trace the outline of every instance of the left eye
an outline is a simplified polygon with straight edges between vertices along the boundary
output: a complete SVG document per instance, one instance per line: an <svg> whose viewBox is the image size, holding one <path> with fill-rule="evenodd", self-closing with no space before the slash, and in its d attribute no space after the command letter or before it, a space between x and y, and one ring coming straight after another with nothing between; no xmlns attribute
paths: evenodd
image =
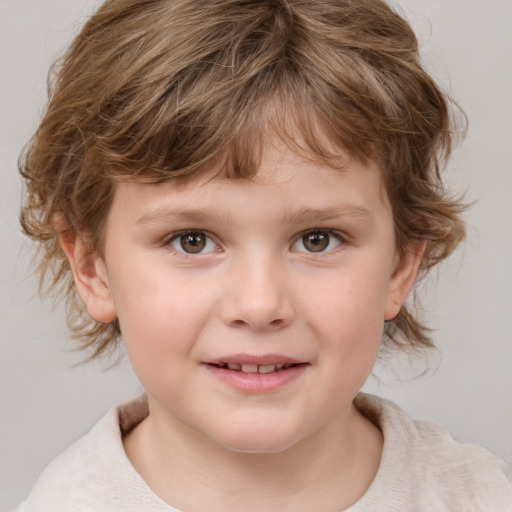
<svg viewBox="0 0 512 512"><path fill-rule="evenodd" d="M178 252L189 254L194 254L209 253L215 251L217 248L217 244L208 236L202 231L193 230L193 231L182 232L177 234L171 238L169 245Z"/></svg>
<svg viewBox="0 0 512 512"><path fill-rule="evenodd" d="M342 243L341 238L333 233L325 230L313 230L304 234L293 244L292 249L293 251L302 252L308 252L315 253L326 252L334 249Z"/></svg>

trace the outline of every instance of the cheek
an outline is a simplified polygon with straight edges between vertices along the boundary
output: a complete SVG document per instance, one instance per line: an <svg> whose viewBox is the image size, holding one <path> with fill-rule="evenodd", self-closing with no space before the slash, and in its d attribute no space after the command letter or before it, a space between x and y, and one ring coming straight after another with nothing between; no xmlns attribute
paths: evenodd
<svg viewBox="0 0 512 512"><path fill-rule="evenodd" d="M387 282L379 272L341 272L335 277L326 278L320 286L310 287L307 296L302 299L310 304L310 315L318 318L317 324L322 325L328 330L346 334L353 334L348 338L364 338L363 333L368 332L382 331L387 293Z"/></svg>
<svg viewBox="0 0 512 512"><path fill-rule="evenodd" d="M134 366L134 370L154 367L165 363L166 365L183 364L179 359L179 355L187 354L191 352L198 337L209 317L215 300L207 291L198 291L196 287L191 286L189 281L183 282L177 276L167 275L162 271L132 277L122 281L122 286L116 287L114 282L116 308L123 338L127 353Z"/></svg>
<svg viewBox="0 0 512 512"><path fill-rule="evenodd" d="M386 281L379 279L377 274L347 273L347 275L325 282L323 287L309 296L310 311L308 323L315 332L325 358L332 358L333 366L337 367L337 371L342 373L337 378L343 380L345 385L364 382L373 366L381 344L384 322L385 299L387 290Z"/></svg>

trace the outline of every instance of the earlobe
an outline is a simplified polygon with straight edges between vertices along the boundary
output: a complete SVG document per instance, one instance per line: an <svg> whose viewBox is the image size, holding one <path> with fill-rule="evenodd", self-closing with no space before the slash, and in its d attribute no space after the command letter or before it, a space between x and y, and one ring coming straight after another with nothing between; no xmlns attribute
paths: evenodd
<svg viewBox="0 0 512 512"><path fill-rule="evenodd" d="M397 258L389 284L385 311L384 320L391 320L397 316L408 295L412 289L418 273L426 246L426 241L416 241L410 244L406 252L401 256Z"/></svg>
<svg viewBox="0 0 512 512"><path fill-rule="evenodd" d="M114 321L117 317L104 261L100 256L89 251L83 239L69 225L65 219L61 218L54 221L60 244L69 262L77 290L84 303L91 318L99 322L106 323Z"/></svg>

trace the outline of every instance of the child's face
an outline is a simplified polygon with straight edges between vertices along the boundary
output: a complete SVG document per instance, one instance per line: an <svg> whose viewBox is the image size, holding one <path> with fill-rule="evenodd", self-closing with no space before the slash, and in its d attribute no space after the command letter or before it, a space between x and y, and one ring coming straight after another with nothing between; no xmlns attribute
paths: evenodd
<svg viewBox="0 0 512 512"><path fill-rule="evenodd" d="M419 258L411 254L397 258L391 209L377 166L351 161L344 170L336 171L272 149L266 155L255 180L199 179L185 185L172 182L156 185L118 184L107 222L104 260L97 261L99 276L107 285L110 299L88 304L92 313L113 307L120 322L126 349L134 369L149 396L152 416L180 432L186 426L216 443L239 451L274 452L283 450L348 416L352 401L372 369L380 345L384 320L394 318L413 282Z"/></svg>

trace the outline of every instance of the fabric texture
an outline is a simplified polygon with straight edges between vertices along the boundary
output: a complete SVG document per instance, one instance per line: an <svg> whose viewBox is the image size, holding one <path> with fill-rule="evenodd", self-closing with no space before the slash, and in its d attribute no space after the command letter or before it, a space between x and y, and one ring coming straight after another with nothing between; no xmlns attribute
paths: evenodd
<svg viewBox="0 0 512 512"><path fill-rule="evenodd" d="M444 430L432 424L410 420L400 408L393 403L371 395L359 394L355 402L361 412L380 427L384 435L384 447L377 475L367 491L347 512L512 512L512 486L505 476L499 460L481 447L458 443ZM143 512L180 512L156 496L129 462L123 447L122 436L148 415L146 397L141 397L113 409L88 433L58 457L44 470L27 500L17 508L15 512Z"/></svg>

